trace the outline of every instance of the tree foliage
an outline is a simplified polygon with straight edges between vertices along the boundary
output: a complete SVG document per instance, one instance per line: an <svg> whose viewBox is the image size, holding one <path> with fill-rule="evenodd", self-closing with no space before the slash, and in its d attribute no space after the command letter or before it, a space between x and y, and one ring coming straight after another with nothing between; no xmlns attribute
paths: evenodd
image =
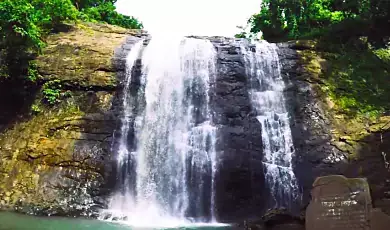
<svg viewBox="0 0 390 230"><path fill-rule="evenodd" d="M77 11L70 0L2 0L0 3L0 45L2 60L0 64L2 65L0 74L7 76L14 75L10 73L22 74L23 68L28 64L26 60L29 54L39 51L44 44L44 35L50 31L54 27L63 21L68 20L75 20L77 17Z"/></svg>
<svg viewBox="0 0 390 230"><path fill-rule="evenodd" d="M120 26L125 28L134 29L139 29L143 28L143 24L133 17L120 14L116 12L116 8L114 4L115 4L116 0L72 0L77 9L81 12L82 18L85 20L90 20L104 22L111 24Z"/></svg>
<svg viewBox="0 0 390 230"><path fill-rule="evenodd" d="M43 45L42 40L43 34L64 20L74 20L77 16L77 11L69 0L4 0L0 2L0 44L3 48L9 46L21 45L24 46L30 46L34 48L39 48Z"/></svg>
<svg viewBox="0 0 390 230"><path fill-rule="evenodd" d="M316 68L321 67L320 87L325 94L330 97L335 104L334 110L353 117L358 116L366 118L374 118L390 111L390 102L386 99L390 97L389 77L390 51L386 44L390 34L390 0L263 0L260 12L252 16L249 22L252 33L262 32L263 38L270 41L281 41L293 39L314 39L318 41L315 46L317 51L304 51L300 52L303 61L309 61L305 68L310 72L316 73ZM316 55L320 54L321 58Z"/></svg>
<svg viewBox="0 0 390 230"><path fill-rule="evenodd" d="M371 35L372 39L377 39L382 36L387 35L390 24L390 1L386 0L284 0L263 0L261 4L261 9L259 13L252 16L249 22L251 25L251 32L255 33L261 31L265 39L274 41L307 37L314 37L327 34L342 39L357 35Z"/></svg>
<svg viewBox="0 0 390 230"><path fill-rule="evenodd" d="M94 3L90 5L82 4L83 7L80 9L82 13L86 20L91 20L98 21L120 26L125 28L134 29L140 29L144 26L136 19L130 16L123 15L116 12L116 8L114 4L117 1L112 0L110 1L102 1L98 5L95 0ZM91 1L86 1L89 2Z"/></svg>
<svg viewBox="0 0 390 230"><path fill-rule="evenodd" d="M0 0L0 80L2 76L21 75L27 75L32 71L28 69L29 60L31 55L37 53L45 45L44 40L45 36L58 26L65 21L72 21L81 20L105 22L111 24L118 25L127 28L131 28L138 29L142 28L142 24L134 18L117 13L114 4L117 0Z"/></svg>

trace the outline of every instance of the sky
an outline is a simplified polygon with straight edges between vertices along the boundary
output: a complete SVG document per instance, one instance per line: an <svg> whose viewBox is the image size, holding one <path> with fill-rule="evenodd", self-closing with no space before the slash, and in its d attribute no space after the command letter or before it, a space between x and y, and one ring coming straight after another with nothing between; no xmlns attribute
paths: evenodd
<svg viewBox="0 0 390 230"><path fill-rule="evenodd" d="M144 25L144 29L151 33L173 33L183 35L223 36L233 36L240 31L236 26L245 26L249 17L260 10L260 6L261 0L118 0L116 4L118 12L126 15L130 15L139 19Z"/></svg>

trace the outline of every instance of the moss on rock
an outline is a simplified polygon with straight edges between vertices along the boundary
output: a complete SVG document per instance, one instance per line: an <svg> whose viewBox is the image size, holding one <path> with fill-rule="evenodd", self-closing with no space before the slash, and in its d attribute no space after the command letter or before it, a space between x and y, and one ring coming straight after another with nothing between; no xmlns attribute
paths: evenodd
<svg viewBox="0 0 390 230"><path fill-rule="evenodd" d="M70 26L69 31L52 35L47 40L47 46L43 51L41 55L37 58L36 63L39 73L45 81L58 79L65 84L75 87L94 87L115 88L117 83L115 67L112 61L115 49L119 47L125 40L127 36L136 34L141 32L138 30L129 30L115 26L100 24L80 24Z"/></svg>
<svg viewBox="0 0 390 230"><path fill-rule="evenodd" d="M390 110L390 101L386 100L390 97L390 80L388 77L387 69L374 53L371 49L365 49L360 51L348 49L339 50L339 52L330 51L322 44L312 41L295 41L295 47L299 56L300 64L304 69L305 74L302 75L305 81L309 82L321 97L321 100L326 108L328 119L332 121L332 141L335 147L344 152L349 153L350 160L355 160L359 158L359 153L365 144L362 140L372 133L385 130L385 126L389 124L390 117L383 113Z"/></svg>
<svg viewBox="0 0 390 230"><path fill-rule="evenodd" d="M113 135L105 126L110 126L111 120L107 119L104 114L110 106L112 94L103 92L91 93L87 95L83 92L78 92L75 96L67 99L53 108L42 105L43 111L27 121L16 124L13 128L6 131L0 135L0 152L2 156L0 163L0 203L2 208L13 208L21 204L39 207L58 206L62 200L68 199L63 190L76 182L83 186L89 185L84 183L102 180L102 172L104 165L97 158L103 155L95 155L103 148L102 143Z"/></svg>
<svg viewBox="0 0 390 230"><path fill-rule="evenodd" d="M110 166L110 151L112 135L116 125L115 108L112 102L117 88L117 71L113 63L115 50L125 41L128 36L139 32L108 25L90 24L68 25L67 31L49 36L47 40L48 45L34 62L39 73L38 84L48 87L50 82L55 82L55 90L56 94L55 103L46 103L44 90L39 91L30 107L30 113L11 125L3 124L6 128L0 135L0 209L10 209L28 213L51 215L90 215L92 206L96 205L95 198L99 189L105 182L106 168Z"/></svg>

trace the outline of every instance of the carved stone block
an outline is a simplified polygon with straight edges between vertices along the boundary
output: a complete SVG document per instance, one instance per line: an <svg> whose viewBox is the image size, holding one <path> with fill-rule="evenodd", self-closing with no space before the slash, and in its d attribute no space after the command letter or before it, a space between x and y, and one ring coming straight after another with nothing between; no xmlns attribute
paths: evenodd
<svg viewBox="0 0 390 230"><path fill-rule="evenodd" d="M350 179L343 176L336 175L332 176L319 177L314 181L312 192L312 199L306 211L306 230L370 230L369 222L371 210L372 209L370 192L367 180L363 178L352 178Z"/></svg>

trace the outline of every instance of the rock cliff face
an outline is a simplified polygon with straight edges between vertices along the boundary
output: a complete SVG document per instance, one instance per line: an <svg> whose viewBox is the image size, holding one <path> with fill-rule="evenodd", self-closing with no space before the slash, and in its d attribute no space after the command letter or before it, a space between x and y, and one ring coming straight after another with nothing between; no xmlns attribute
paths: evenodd
<svg viewBox="0 0 390 230"><path fill-rule="evenodd" d="M115 186L115 164L111 149L116 147L113 140L119 119L121 82L124 78L126 55L137 39L145 34L110 26L96 25L70 26L69 31L50 36L47 47L36 61L40 78L34 94L15 99L19 103L13 104L4 99L18 93L8 91L6 87L0 85L0 108L11 108L18 112L10 113L8 109L0 110L0 209L14 209L28 213L59 215L92 215L94 209L105 205L102 198ZM286 83L285 96L291 117L290 122L295 149L294 170L303 194L302 210L310 199L310 192L314 179L320 175L341 174L351 177L368 177L374 207L380 207L390 214L390 182L389 161L390 137L389 116L383 116L376 120L360 120L347 117L334 107L334 103L323 91L323 74L329 66L321 51L312 42L291 42L278 45L283 77ZM261 126L253 110L248 93L248 79L245 72L245 61L240 49L241 43L235 39L212 37L211 41L217 50L217 73L211 97L214 121L219 131L216 146L219 162L215 180L217 213L218 220L228 222L258 217L266 212L264 205L268 195L264 179ZM54 105L46 104L51 91L59 102ZM141 71L139 62L135 71ZM19 104L28 109L18 109ZM292 220L301 223L300 219Z"/></svg>
<svg viewBox="0 0 390 230"><path fill-rule="evenodd" d="M303 191L303 204L307 204L309 200L311 185L315 177L334 174L340 174L350 177L366 177L369 183L374 207L379 207L389 214L390 208L390 184L389 157L388 150L390 145L389 118L386 114L375 119L349 116L338 108L324 89L325 85L326 72L332 67L330 61L326 58L329 54L317 47L315 42L304 41L279 44L279 52L283 68L283 76L289 86L285 92L291 114L291 127L296 150L295 165L295 172Z"/></svg>
<svg viewBox="0 0 390 230"><path fill-rule="evenodd" d="M217 154L220 160L216 177L216 194L217 216L220 221L233 221L254 216L263 211L266 190L264 188L264 175L262 165L262 149L261 124L257 119L252 107L249 95L249 80L246 74L244 57L241 52L239 40L220 38L210 38L217 51L217 76L215 82L215 92L212 97L214 112L214 122L217 126L218 130L218 134L216 146Z"/></svg>
<svg viewBox="0 0 390 230"><path fill-rule="evenodd" d="M24 106L29 107L24 115L19 117L17 122L0 124L5 129L0 135L0 209L15 209L22 212L39 214L62 215L89 215L95 206L102 205L97 197L104 194L111 168L111 161L110 150L113 134L117 124L118 107L114 99L121 86L121 81L125 68L124 64L126 55L138 33L116 27L103 25L89 25L71 26L64 32L50 36L48 40L48 44L36 61L40 76L37 95L28 95L26 102L32 102ZM57 99L61 101L51 106L45 104L45 89L58 93ZM2 108L0 117L9 115ZM2 94L7 97L7 89L3 89ZM43 91L39 91L40 85L44 85ZM9 121L13 119L5 119L1 121ZM3 103L0 107L7 108ZM52 82L50 88L46 87Z"/></svg>

